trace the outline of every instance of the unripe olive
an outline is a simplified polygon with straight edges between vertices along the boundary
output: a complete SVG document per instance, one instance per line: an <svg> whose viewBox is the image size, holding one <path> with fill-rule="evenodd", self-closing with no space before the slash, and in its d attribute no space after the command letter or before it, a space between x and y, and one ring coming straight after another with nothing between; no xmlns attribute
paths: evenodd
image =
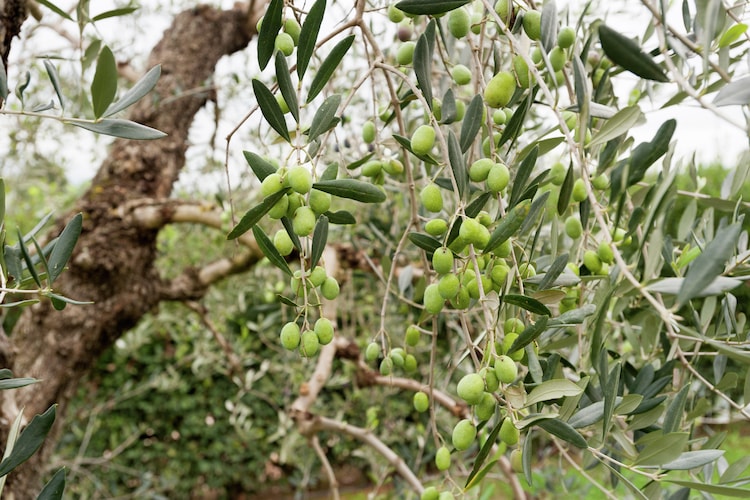
<svg viewBox="0 0 750 500"><path fill-rule="evenodd" d="M380 345L376 342L372 342L367 345L365 352L365 361L370 362L374 361L380 356Z"/></svg>
<svg viewBox="0 0 750 500"><path fill-rule="evenodd" d="M513 59L513 68L518 84L521 88L530 88L533 81L533 76L529 70L528 65L525 60L521 55L516 55Z"/></svg>
<svg viewBox="0 0 750 500"><path fill-rule="evenodd" d="M304 198L300 193L293 192L288 195L288 206L286 216L291 219L298 208L306 204Z"/></svg>
<svg viewBox="0 0 750 500"><path fill-rule="evenodd" d="M417 345L421 336L419 328L415 325L411 325L406 329L405 336L405 343L409 346L413 347Z"/></svg>
<svg viewBox="0 0 750 500"><path fill-rule="evenodd" d="M503 110L501 109L496 109L493 113L493 122L497 125L504 125L506 122L506 116Z"/></svg>
<svg viewBox="0 0 750 500"><path fill-rule="evenodd" d="M401 175L404 171L404 165L400 160L396 159L392 159L383 162L382 167L384 171L388 174L392 176L396 176Z"/></svg>
<svg viewBox="0 0 750 500"><path fill-rule="evenodd" d="M269 217L273 219L280 219L286 215L288 211L290 201L289 196L284 195L271 208L268 213Z"/></svg>
<svg viewBox="0 0 750 500"><path fill-rule="evenodd" d="M272 173L263 180L261 184L261 193L264 198L269 196L281 190L286 186L284 181L279 173Z"/></svg>
<svg viewBox="0 0 750 500"><path fill-rule="evenodd" d="M362 137L364 141L368 144L374 142L376 135L376 129L375 125L372 121L368 120L363 124L362 131Z"/></svg>
<svg viewBox="0 0 750 500"><path fill-rule="evenodd" d="M493 282L498 285L504 285L508 275L510 269L507 264L501 261L497 261L490 272L490 277Z"/></svg>
<svg viewBox="0 0 750 500"><path fill-rule="evenodd" d="M307 285L306 279L303 279L302 271L298 270L293 273L293 275L290 280L291 288L293 292L297 296L302 296Z"/></svg>
<svg viewBox="0 0 750 500"><path fill-rule="evenodd" d="M558 47L554 47L549 54L549 58L550 64L554 71L558 71L562 70L565 65L567 58L565 52L562 48Z"/></svg>
<svg viewBox="0 0 750 500"><path fill-rule="evenodd" d="M483 24L482 22L484 17L482 13L476 11L471 14L471 25L470 29L474 34L479 35L481 31Z"/></svg>
<svg viewBox="0 0 750 500"><path fill-rule="evenodd" d="M557 44L560 48L565 49L571 46L575 43L575 33L574 29L568 26L564 26L566 27L562 27L558 33Z"/></svg>
<svg viewBox="0 0 750 500"><path fill-rule="evenodd" d="M457 385L457 393L460 398L464 400L467 404L472 405L478 404L481 400L485 387L485 382L481 375L477 373L470 373L461 378Z"/></svg>
<svg viewBox="0 0 750 500"><path fill-rule="evenodd" d="M593 274L598 274L602 269L602 262L599 257L596 251L590 250L585 250L583 258L583 262L587 269Z"/></svg>
<svg viewBox="0 0 750 500"><path fill-rule="evenodd" d="M481 158L472 163L472 164L469 168L469 176L472 181L477 182L482 182L486 180L491 168L496 164L492 159L486 158Z"/></svg>
<svg viewBox="0 0 750 500"><path fill-rule="evenodd" d="M509 350L515 341L519 336L519 334L513 331L506 333L502 343L503 353L509 357L514 361L521 361L525 353L523 349L518 349L510 353Z"/></svg>
<svg viewBox="0 0 750 500"><path fill-rule="evenodd" d="M280 334L280 340L283 347L288 350L294 350L300 345L301 337L300 329L296 322L287 322L282 328Z"/></svg>
<svg viewBox="0 0 750 500"><path fill-rule="evenodd" d="M413 406L417 412L422 413L429 409L429 398L427 394L423 391L419 391L414 394L413 399Z"/></svg>
<svg viewBox="0 0 750 500"><path fill-rule="evenodd" d="M488 82L484 92L484 99L488 106L495 108L500 108L506 106L509 102L515 91L516 84L514 76L509 71L502 71L497 74Z"/></svg>
<svg viewBox="0 0 750 500"><path fill-rule="evenodd" d="M511 18L513 14L513 4L512 0L499 0L495 3L494 8L495 12L496 12L505 25L508 25Z"/></svg>
<svg viewBox="0 0 750 500"><path fill-rule="evenodd" d="M388 13L388 17L391 22L397 23L401 22L404 18L404 13L393 4L390 4L387 13Z"/></svg>
<svg viewBox="0 0 750 500"><path fill-rule="evenodd" d="M466 85L470 83L472 78L472 74L469 68L462 64L456 64L451 70L451 75L454 82L458 85Z"/></svg>
<svg viewBox="0 0 750 500"><path fill-rule="evenodd" d="M389 376L392 374L393 368L394 363L391 357L385 357L381 362L379 366L379 371L382 376Z"/></svg>
<svg viewBox="0 0 750 500"><path fill-rule="evenodd" d="M597 253L600 260L604 263L608 264L612 264L614 260L614 253L610 245L606 242L602 241L599 245L597 249Z"/></svg>
<svg viewBox="0 0 750 500"><path fill-rule="evenodd" d="M330 209L332 199L331 194L320 191L316 189L311 189L309 196L309 206L317 216L326 212Z"/></svg>
<svg viewBox="0 0 750 500"><path fill-rule="evenodd" d="M312 233L316 222L316 216L312 209L306 206L302 206L296 210L292 219L292 224L294 232L299 236L307 236Z"/></svg>
<svg viewBox="0 0 750 500"><path fill-rule="evenodd" d="M513 471L517 473L523 473L523 453L521 448L517 448L513 449L510 455L510 460L511 466Z"/></svg>
<svg viewBox="0 0 750 500"><path fill-rule="evenodd" d="M312 285L315 287L321 286L327 277L326 269L319 265L311 271L309 279Z"/></svg>
<svg viewBox="0 0 750 500"><path fill-rule="evenodd" d="M411 138L411 147L413 152L419 155L425 155L429 153L433 147L435 142L435 131L433 127L429 125L421 125L416 129Z"/></svg>
<svg viewBox="0 0 750 500"><path fill-rule="evenodd" d="M392 359L394 367L401 368L404 366L405 358L405 351L401 348L393 348L388 356Z"/></svg>
<svg viewBox="0 0 750 500"><path fill-rule="evenodd" d="M536 275L536 271L534 266L530 263L524 263L519 264L518 269L519 274L522 279L527 279Z"/></svg>
<svg viewBox="0 0 750 500"><path fill-rule="evenodd" d="M333 300L337 298L339 294L340 290L339 285L336 279L329 276L325 280L321 286L321 293L323 297L329 300Z"/></svg>
<svg viewBox="0 0 750 500"><path fill-rule="evenodd" d="M479 281L475 278L468 281L465 287L468 291L471 298L476 299L480 299L479 283L481 280L482 289L485 294L492 290L493 286L491 279L486 276L482 275Z"/></svg>
<svg viewBox="0 0 750 500"><path fill-rule="evenodd" d="M506 240L494 249L492 252L495 256L502 258L506 258L510 256L512 251L512 244L510 240Z"/></svg>
<svg viewBox="0 0 750 500"><path fill-rule="evenodd" d="M515 426L510 418L506 417L501 425L500 429L499 434L500 439L509 446L513 446L517 444L519 440L520 435L520 431Z"/></svg>
<svg viewBox="0 0 750 500"><path fill-rule="evenodd" d="M525 326L522 320L513 316L512 318L509 318L504 322L503 329L506 334L512 332L518 333L522 332L525 328Z"/></svg>
<svg viewBox="0 0 750 500"><path fill-rule="evenodd" d="M415 356L411 354L407 354L404 358L404 362L403 369L408 373L413 373L418 369L418 364Z"/></svg>
<svg viewBox="0 0 750 500"><path fill-rule="evenodd" d="M480 374L484 380L485 384L485 390L491 393L497 391L499 387L499 381L492 367L486 366L480 370Z"/></svg>
<svg viewBox="0 0 750 500"><path fill-rule="evenodd" d="M484 248L489 240L490 234L487 228L485 227L475 219L471 218L465 218L462 223L459 232L460 237L464 239L469 244L473 244L478 248Z"/></svg>
<svg viewBox="0 0 750 500"><path fill-rule="evenodd" d="M293 53L295 45L293 38L289 34L284 32L280 32L275 39L275 48L285 55L283 56L289 56Z"/></svg>
<svg viewBox="0 0 750 500"><path fill-rule="evenodd" d="M459 39L464 37L468 34L470 27L470 17L468 12L463 8L459 8L451 11L448 16L448 27L449 31L455 38Z"/></svg>
<svg viewBox="0 0 750 500"><path fill-rule="evenodd" d="M439 236L444 235L448 228L447 222L443 219L432 219L425 224L425 231L429 234L433 236Z"/></svg>
<svg viewBox="0 0 750 500"><path fill-rule="evenodd" d="M297 165L290 168L287 174L287 179L290 187L296 192L303 194L309 192L312 186L312 176L309 170L303 166Z"/></svg>
<svg viewBox="0 0 750 500"><path fill-rule="evenodd" d="M548 175L548 178L552 184L558 186L562 185L567 173L567 169L561 162L557 162L553 164Z"/></svg>
<svg viewBox="0 0 750 500"><path fill-rule="evenodd" d="M526 12L523 17L523 21L522 22L524 31L531 40L539 40L541 37L541 12L532 10Z"/></svg>
<svg viewBox="0 0 750 500"><path fill-rule="evenodd" d="M565 221L565 231L568 236L573 239L577 239L582 235L583 229L581 222L576 216L568 216Z"/></svg>
<svg viewBox="0 0 750 500"><path fill-rule="evenodd" d="M320 348L320 343L317 335L312 331L307 330L302 334L300 346L300 353L305 357L311 357L317 354Z"/></svg>
<svg viewBox="0 0 750 500"><path fill-rule="evenodd" d="M400 65L407 65L411 64L413 60L413 56L416 45L416 43L412 41L406 41L397 49L396 56L397 63Z"/></svg>
<svg viewBox="0 0 750 500"><path fill-rule="evenodd" d="M289 34L292 39L295 46L298 44L301 30L301 27L298 21L294 17L290 17L284 20L283 29L285 33Z"/></svg>
<svg viewBox="0 0 750 500"><path fill-rule="evenodd" d="M489 172L486 183L488 189L494 193L498 193L504 190L509 183L510 177L510 173L508 167L501 163L496 163Z"/></svg>
<svg viewBox="0 0 750 500"><path fill-rule="evenodd" d="M450 301L452 306L457 309L461 309L464 310L468 308L471 302L471 298L467 289L464 287L460 288L458 294Z"/></svg>
<svg viewBox="0 0 750 500"><path fill-rule="evenodd" d="M440 189L436 184L430 183L423 188L420 193L420 201L427 211L435 213L442 211L443 201Z"/></svg>
<svg viewBox="0 0 750 500"><path fill-rule="evenodd" d="M437 489L433 486L429 486L424 489L420 497L420 500L439 500L439 493Z"/></svg>
<svg viewBox="0 0 750 500"><path fill-rule="evenodd" d="M452 251L445 247L442 247L435 250L432 257L433 268L437 273L442 275L451 272L453 268L454 257Z"/></svg>
<svg viewBox="0 0 750 500"><path fill-rule="evenodd" d="M274 235L273 242L274 246L282 256L290 255L294 248L294 245L291 238L285 229L279 229Z"/></svg>
<svg viewBox="0 0 750 500"><path fill-rule="evenodd" d="M438 314L442 309L444 305L444 300L440 294L438 288L438 284L434 283L429 285L425 288L424 295L424 305L426 311L432 314Z"/></svg>
<svg viewBox="0 0 750 500"><path fill-rule="evenodd" d="M495 361L494 370L495 368L495 373L499 381L504 384L510 384L518 377L518 371L516 363L508 355L500 355Z"/></svg>
<svg viewBox="0 0 750 500"><path fill-rule="evenodd" d="M455 500L455 497L452 492L448 491L444 491L439 493L438 500Z"/></svg>
<svg viewBox="0 0 750 500"><path fill-rule="evenodd" d="M279 106L283 114L286 114L290 112L290 110L282 94L280 93L275 96L277 103Z"/></svg>
<svg viewBox="0 0 750 500"><path fill-rule="evenodd" d="M583 179L578 178L574 183L571 196L574 202L581 202L587 198L587 193L585 184Z"/></svg>
<svg viewBox="0 0 750 500"><path fill-rule="evenodd" d="M477 213L476 220L485 227L489 227L493 222L492 218L488 212L482 209L478 215ZM484 264L483 260L480 264L482 269Z"/></svg>
<svg viewBox="0 0 750 500"><path fill-rule="evenodd" d="M398 28L397 35L398 39L402 42L406 42L412 39L413 33L413 27L411 21L405 20L400 23Z"/></svg>
<svg viewBox="0 0 750 500"><path fill-rule="evenodd" d="M598 190L605 190L609 188L609 179L606 173L602 173L594 178L592 182L593 187Z"/></svg>
<svg viewBox="0 0 750 500"><path fill-rule="evenodd" d="M441 446L437 451L435 457L435 465L439 471L444 471L450 468L451 461L451 457L450 450L445 446Z"/></svg>
<svg viewBox="0 0 750 500"><path fill-rule="evenodd" d="M485 392L482 397L481 401L476 405L475 412L477 418L481 421L485 421L490 419L494 415L497 403L494 397L489 393Z"/></svg>
<svg viewBox="0 0 750 500"><path fill-rule="evenodd" d="M441 297L446 300L452 300L459 293L460 285L460 279L453 273L444 275L439 281L438 284L438 290Z"/></svg>
<svg viewBox="0 0 750 500"><path fill-rule="evenodd" d="M467 419L463 419L454 426L452 434L452 443L455 449L459 451L463 451L469 448L475 440L477 432L476 428L471 420Z"/></svg>
<svg viewBox="0 0 750 500"><path fill-rule="evenodd" d="M382 162L379 160L370 160L363 165L361 173L365 176L372 178L378 176L382 171Z"/></svg>
<svg viewBox="0 0 750 500"><path fill-rule="evenodd" d="M325 345L329 344L334 338L334 328L332 323L329 319L321 317L315 322L314 327L314 331L318 338L320 344Z"/></svg>

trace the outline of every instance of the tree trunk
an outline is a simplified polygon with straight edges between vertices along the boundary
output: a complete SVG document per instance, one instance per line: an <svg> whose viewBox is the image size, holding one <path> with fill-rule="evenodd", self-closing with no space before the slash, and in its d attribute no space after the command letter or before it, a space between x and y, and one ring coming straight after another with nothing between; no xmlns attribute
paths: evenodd
<svg viewBox="0 0 750 500"><path fill-rule="evenodd" d="M158 228L135 226L123 214L124 207L138 199L161 201L168 198L184 164L188 131L196 112L206 103L210 90L195 92L211 80L217 62L223 56L245 48L254 32L258 8L245 6L223 11L204 5L179 13L150 55L149 66L162 64L162 75L156 88L130 111L128 118L168 133L166 138L155 141L116 140L87 192L78 202L74 212L83 212L83 230L67 271L57 280L55 288L65 295L78 300L94 301L93 305L68 307L60 312L54 310L49 301L43 301L25 310L10 337L9 365L15 376L40 378L42 382L24 389L3 392L0 410L0 426L4 435L20 408L25 408L26 419L45 410L53 403L59 404L56 428L58 432L67 403L100 354L161 301L175 298L174 287L162 280L154 266ZM23 499L35 497L39 490L43 465L57 441L53 432L39 452L10 475L5 491L9 498ZM198 298L206 291L198 279L181 283L184 298ZM66 215L58 224L57 232L72 215Z"/></svg>

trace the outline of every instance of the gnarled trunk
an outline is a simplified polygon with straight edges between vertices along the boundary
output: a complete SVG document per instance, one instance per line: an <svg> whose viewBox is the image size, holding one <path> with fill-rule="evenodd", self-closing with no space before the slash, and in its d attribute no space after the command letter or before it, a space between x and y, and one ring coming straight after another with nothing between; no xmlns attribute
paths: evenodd
<svg viewBox="0 0 750 500"><path fill-rule="evenodd" d="M54 404L59 403L58 421L82 377L88 373L98 356L160 301L176 298L174 285L163 282L154 266L158 228L133 225L125 207L137 200L154 200L155 204L168 198L184 164L189 128L196 113L206 102L209 92L184 92L202 88L214 73L216 63L223 56L245 48L253 34L259 8L243 6L225 12L204 5L179 13L150 55L149 66L162 64L162 75L156 88L130 111L128 118L166 132L168 137L155 141L116 140L87 192L78 202L73 212L83 212L83 230L67 271L56 281L55 288L65 295L80 300L94 301L93 305L68 307L60 312L54 310L49 301L43 301L25 310L10 337L10 352L4 353L15 376L40 378L43 382L26 388L1 394L0 425L4 434L20 408L24 407L27 419ZM40 489L40 473L55 443L54 435L47 438L42 450L10 475L5 492L17 499L33 498ZM180 282L180 294L185 298L200 297L206 289L197 278Z"/></svg>

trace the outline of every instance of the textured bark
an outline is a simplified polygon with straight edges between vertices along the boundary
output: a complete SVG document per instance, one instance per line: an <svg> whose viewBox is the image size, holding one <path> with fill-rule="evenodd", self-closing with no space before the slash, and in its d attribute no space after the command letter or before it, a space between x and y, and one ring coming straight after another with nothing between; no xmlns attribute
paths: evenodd
<svg viewBox="0 0 750 500"><path fill-rule="evenodd" d="M159 228L135 226L128 217L122 217L122 207L139 199L165 199L169 196L184 164L188 131L196 112L205 104L209 92L193 92L210 82L218 60L223 56L245 48L253 34L258 9L239 6L232 10L221 11L205 5L180 13L150 55L149 66L162 64L162 76L154 92L145 98L130 111L129 118L167 133L168 137L155 141L115 140L107 158L100 167L89 190L79 201L74 211L84 214L83 230L69 268L55 284L56 289L74 299L93 301L94 305L69 307L59 313L46 300L25 311L11 336L10 366L15 376L41 378L43 382L22 390L5 392L0 409L0 425L4 434L19 408L25 407L26 418L42 412L55 402L59 404L56 429L60 427L65 408L83 376L87 374L100 354L162 300L174 298L174 286L163 282L154 266L156 251L155 243ZM11 474L5 491L17 499L34 498L40 487L40 473L55 443L54 434L32 459ZM183 285L184 298L198 298L206 291L198 279ZM59 230L70 215L61 219Z"/></svg>
<svg viewBox="0 0 750 500"><path fill-rule="evenodd" d="M12 41L20 32L21 27L27 16L27 11L26 6L27 0L0 0L0 45L0 55L2 58L3 65L7 68L8 57Z"/></svg>

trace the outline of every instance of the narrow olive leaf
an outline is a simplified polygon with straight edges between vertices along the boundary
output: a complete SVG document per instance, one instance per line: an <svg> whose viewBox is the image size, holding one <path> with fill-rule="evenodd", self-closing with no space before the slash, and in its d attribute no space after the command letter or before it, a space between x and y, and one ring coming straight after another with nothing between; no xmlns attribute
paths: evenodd
<svg viewBox="0 0 750 500"><path fill-rule="evenodd" d="M33 261L24 242L23 237L19 228L18 233L18 243L21 255L32 278L38 287L42 287L41 281L34 266Z"/></svg>
<svg viewBox="0 0 750 500"><path fill-rule="evenodd" d="M6 207L6 190L4 180L3 178L0 178L0 227L4 226ZM4 241L4 236L3 239Z"/></svg>
<svg viewBox="0 0 750 500"><path fill-rule="evenodd" d="M66 120L65 123L73 125L97 133L126 139L139 140L153 140L167 137L165 133L155 129L129 120L119 119L110 119L108 118L93 122L74 120Z"/></svg>
<svg viewBox="0 0 750 500"><path fill-rule="evenodd" d="M686 384L677 394L667 408L662 425L662 432L666 434L678 431L680 427L681 420L684 413L685 406L690 386Z"/></svg>
<svg viewBox="0 0 750 500"><path fill-rule="evenodd" d="M573 168L569 167L567 170L566 175L560 189L557 206L558 215L563 215L569 206L570 201L575 178Z"/></svg>
<svg viewBox="0 0 750 500"><path fill-rule="evenodd" d="M670 462L664 464L659 467L663 470L688 470L703 466L718 459L724 454L724 450L697 450L682 453L678 458Z"/></svg>
<svg viewBox="0 0 750 500"><path fill-rule="evenodd" d="M55 67L52 63L45 59L44 64L46 71L55 91L59 102L62 110L64 110L65 106L65 103L63 98L59 76ZM116 79L115 84L116 86Z"/></svg>
<svg viewBox="0 0 750 500"><path fill-rule="evenodd" d="M739 478L743 474L750 464L750 456L745 456L732 462L721 475L718 482L724 484L728 483L733 482Z"/></svg>
<svg viewBox="0 0 750 500"><path fill-rule="evenodd" d="M515 294L506 294L501 297L501 302L508 304L515 305L536 314L550 316L551 314L550 310L543 304L537 300L527 296Z"/></svg>
<svg viewBox="0 0 750 500"><path fill-rule="evenodd" d="M559 399L563 397L576 396L582 393L583 389L572 381L565 379L553 379L542 383L534 388L529 394L526 399L525 406L527 407L540 402Z"/></svg>
<svg viewBox="0 0 750 500"><path fill-rule="evenodd" d="M579 55L574 55L572 59L574 74L574 85L578 111L583 118L589 114L590 106L590 91L585 67Z"/></svg>
<svg viewBox="0 0 750 500"><path fill-rule="evenodd" d="M538 291L544 290L552 286L555 281L566 268L570 256L566 253L557 257L545 272L542 279L538 285Z"/></svg>
<svg viewBox="0 0 750 500"><path fill-rule="evenodd" d="M311 258L310 268L313 269L318 264L327 243L328 235L328 226L329 222L327 217L325 215L321 215L318 220L314 230L312 242L311 255L310 260Z"/></svg>
<svg viewBox="0 0 750 500"><path fill-rule="evenodd" d="M49 269L48 280L51 286L64 269L72 253L82 229L82 214L78 213L67 223L56 242L49 257L48 262Z"/></svg>
<svg viewBox="0 0 750 500"><path fill-rule="evenodd" d="M464 488L465 492L479 485L489 472L496 468L497 461L499 460L495 459L489 462L480 470L473 476L471 481L467 481L467 482Z"/></svg>
<svg viewBox="0 0 750 500"><path fill-rule="evenodd" d="M453 123L456 119L457 115L457 110L455 97L452 89L450 87L444 95L442 100L441 115L440 123L445 124L449 124Z"/></svg>
<svg viewBox="0 0 750 500"><path fill-rule="evenodd" d="M664 122L657 131L652 141L647 143L642 143L634 149L630 159L630 171L628 179L628 187L640 182L648 168L668 151L670 142L675 131L677 123L673 118Z"/></svg>
<svg viewBox="0 0 750 500"><path fill-rule="evenodd" d="M421 15L435 15L449 12L469 3L472 0L403 0L394 6L400 10L408 14Z"/></svg>
<svg viewBox="0 0 750 500"><path fill-rule="evenodd" d="M424 32L419 38L416 44L413 57L413 65L419 88L420 88L429 108L432 109L432 85L431 81L432 63L432 53L430 50L430 44L426 34Z"/></svg>
<svg viewBox="0 0 750 500"><path fill-rule="evenodd" d="M717 106L740 105L745 105L750 104L750 77L745 77L728 84L721 89L713 100L713 104Z"/></svg>
<svg viewBox="0 0 750 500"><path fill-rule="evenodd" d="M6 439L6 446L2 458L4 460L10 456L17 441L21 425L24 419L23 411L20 411L10 426ZM7 479L7 475L0 477L0 493L1 495Z"/></svg>
<svg viewBox="0 0 750 500"><path fill-rule="evenodd" d="M0 462L0 476L4 476L33 455L38 450L52 426L55 419L56 409L56 405L52 405L47 411L42 414L35 415L29 424L21 433L10 455Z"/></svg>
<svg viewBox="0 0 750 500"><path fill-rule="evenodd" d="M551 0L544 3L541 15L541 41L544 48L547 53L557 44L557 30L558 18L556 4L554 0Z"/></svg>
<svg viewBox="0 0 750 500"><path fill-rule="evenodd" d="M586 449L588 445L584 437L569 425L566 423L556 419L546 419L538 422L537 425L538 426L547 432L579 448Z"/></svg>
<svg viewBox="0 0 750 500"><path fill-rule="evenodd" d="M748 25L740 23L730 27L721 37L718 44L719 48L727 47L739 39L748 29Z"/></svg>
<svg viewBox="0 0 750 500"><path fill-rule="evenodd" d="M482 96L478 94L473 97L466 110L461 129L460 140L461 151L465 153L469 150L482 124L482 117L484 109Z"/></svg>
<svg viewBox="0 0 750 500"><path fill-rule="evenodd" d="M340 62L351 46L355 38L355 35L350 35L337 43L323 62L317 72L310 86L307 97L307 103L311 102L323 89L329 81Z"/></svg>
<svg viewBox="0 0 750 500"><path fill-rule="evenodd" d="M65 304L82 305L89 305L95 303L91 301L80 301L51 292L46 292L44 295L48 297L54 301L58 301Z"/></svg>
<svg viewBox="0 0 750 500"><path fill-rule="evenodd" d="M538 178L532 180L527 190L521 195L520 200L531 199L533 200L530 210L519 231L521 235L530 229L535 223L537 217L545 208L546 202L550 195L549 191L544 192L539 196L535 198L535 195L539 185Z"/></svg>
<svg viewBox="0 0 750 500"><path fill-rule="evenodd" d="M442 243L434 238L428 235L421 233L414 232L410 232L408 235L409 240L418 247L430 253L434 253L438 248L442 247Z"/></svg>
<svg viewBox="0 0 750 500"><path fill-rule="evenodd" d="M139 9L136 7L124 7L103 12L91 18L91 22L96 22L105 19L124 16L132 13Z"/></svg>
<svg viewBox="0 0 750 500"><path fill-rule="evenodd" d="M268 176L278 171L274 165L255 153L247 151L243 151L243 154L248 164L258 179L261 182Z"/></svg>
<svg viewBox="0 0 750 500"><path fill-rule="evenodd" d="M14 280L17 284L22 281L23 267L20 249L6 245L4 249L3 259L7 268L8 273Z"/></svg>
<svg viewBox="0 0 750 500"><path fill-rule="evenodd" d="M253 234L258 245L262 252L268 259L271 263L280 269L285 273L290 276L293 274L286 261L284 258L278 251L271 240L259 225L254 225L252 228Z"/></svg>
<svg viewBox="0 0 750 500"><path fill-rule="evenodd" d="M717 485L710 484L702 482L685 480L671 479L669 477L665 477L663 481L696 490L718 495L722 495L730 497L747 498L750 496L750 489Z"/></svg>
<svg viewBox="0 0 750 500"><path fill-rule="evenodd" d="M291 142L284 115L278 103L272 93L263 83L256 79L252 79L252 86L259 106L264 117L271 127L282 137L288 142Z"/></svg>
<svg viewBox="0 0 750 500"><path fill-rule="evenodd" d="M616 404L617 396L621 373L621 365L618 361L608 374L604 394L603 416L602 439L605 439L609 431L611 421Z"/></svg>
<svg viewBox="0 0 750 500"><path fill-rule="evenodd" d="M65 467L61 467L45 485L35 500L59 500L63 498L64 491L66 483L66 471Z"/></svg>
<svg viewBox="0 0 750 500"><path fill-rule="evenodd" d="M343 225L347 225L356 224L356 220L354 216L349 212L343 210L334 212L329 211L324 213L329 220L331 224Z"/></svg>
<svg viewBox="0 0 750 500"><path fill-rule="evenodd" d="M487 191L482 193L475 199L468 204L465 209L464 212L467 217L473 218L477 216L481 211L487 203L492 196L491 192Z"/></svg>
<svg viewBox="0 0 750 500"><path fill-rule="evenodd" d="M161 66L157 65L152 68L142 77L124 94L115 102L110 105L103 114L104 117L109 117L125 109L134 104L151 91L156 85L161 74Z"/></svg>
<svg viewBox="0 0 750 500"><path fill-rule="evenodd" d="M535 323L524 329L508 350L508 352L514 352L523 348L532 342L542 334L547 327L548 321L548 316L544 315L539 318Z"/></svg>
<svg viewBox="0 0 750 500"><path fill-rule="evenodd" d="M332 123L335 127L335 116L341 101L341 95L335 94L328 97L318 109L315 114L308 132L308 137L309 141L312 141L320 135L332 128Z"/></svg>
<svg viewBox="0 0 750 500"><path fill-rule="evenodd" d="M577 429L589 426L594 424L602 419L604 415L604 401L599 401L581 409L577 412L568 420L568 424Z"/></svg>
<svg viewBox="0 0 750 500"><path fill-rule="evenodd" d="M459 198L463 199L467 187L469 182L468 171L466 167L465 160L456 135L450 129L448 136L448 144L449 160L458 191Z"/></svg>
<svg viewBox="0 0 750 500"><path fill-rule="evenodd" d="M24 92L28 87L30 83L30 72L26 71L23 78L20 83L16 88L15 93L21 103L23 108L24 100ZM0 87L3 85L4 76L0 74ZM0 61L0 69L4 69L4 65L2 65L2 61ZM7 86L5 87L6 97L7 95ZM2 92L2 88L0 88L0 94ZM7 85L6 81L5 85Z"/></svg>
<svg viewBox="0 0 750 500"><path fill-rule="evenodd" d="M117 65L113 54L110 48L105 45L100 52L97 61L96 69L91 86L91 98L94 115L97 119L103 116L107 109L113 101L117 90Z"/></svg>
<svg viewBox="0 0 750 500"><path fill-rule="evenodd" d="M326 7L326 0L317 0L310 9L301 28L297 50L297 70L298 78L302 80L314 51Z"/></svg>
<svg viewBox="0 0 750 500"><path fill-rule="evenodd" d="M688 441L689 433L670 433L656 438L649 442L640 452L634 464L644 466L659 466L663 464L671 462L679 457Z"/></svg>
<svg viewBox="0 0 750 500"><path fill-rule="evenodd" d="M351 199L365 203L380 203L386 200L386 194L379 188L369 183L352 179L334 179L336 180L321 181L314 183L312 187L319 190L338 197Z"/></svg>
<svg viewBox="0 0 750 500"><path fill-rule="evenodd" d="M285 102L296 122L299 123L299 106L294 85L292 81L286 59L280 51L276 53L275 62L275 68L277 80L281 94Z"/></svg>
<svg viewBox="0 0 750 500"><path fill-rule="evenodd" d="M669 80L660 66L648 55L643 52L638 44L629 38L617 32L603 23L599 27L599 35L602 47L606 55L615 63L638 76L647 79L662 82L668 82Z"/></svg>
<svg viewBox="0 0 750 500"><path fill-rule="evenodd" d="M262 21L260 30L258 36L258 62L261 70L265 69L272 56L275 49L275 40L282 26L282 13L284 5L284 0L271 0Z"/></svg>
<svg viewBox="0 0 750 500"><path fill-rule="evenodd" d="M643 114L637 105L633 105L622 109L617 114L607 121L604 124L596 135L594 136L588 146L593 147L607 142L619 136L627 133L638 123L643 119Z"/></svg>
<svg viewBox="0 0 750 500"><path fill-rule="evenodd" d="M24 300L9 302L5 302L0 304L0 308L5 309L18 308L34 304L41 301L38 299L28 299Z"/></svg>
<svg viewBox="0 0 750 500"><path fill-rule="evenodd" d="M12 371L10 369L4 368L0 370L0 380L5 380L13 377Z"/></svg>
<svg viewBox="0 0 750 500"><path fill-rule="evenodd" d="M495 442L503 423L504 419L499 419L487 437L484 444L477 455L471 472L467 478L464 489L467 490L474 485L472 480L478 475L487 457L494 446Z"/></svg>
<svg viewBox="0 0 750 500"><path fill-rule="evenodd" d="M639 487L634 484L618 470L618 469L609 464L608 460L601 460L600 463L604 464L615 477L620 481L622 481L631 492L635 496L633 497L642 500L649 500L649 498L640 491Z"/></svg>
<svg viewBox="0 0 750 500"><path fill-rule="evenodd" d="M229 240L237 238L252 228L281 198L287 194L285 190L282 190L267 197L259 204L246 212L238 223L230 232L227 236Z"/></svg>
<svg viewBox="0 0 750 500"><path fill-rule="evenodd" d="M509 207L512 207L518 203L520 196L526 188L526 183L531 173L535 166L538 155L538 147L534 147L530 152L526 158L525 157L518 169L512 184L511 196L509 203Z"/></svg>
<svg viewBox="0 0 750 500"><path fill-rule="evenodd" d="M530 108L533 103L536 87L527 97L523 104L517 107L510 120L504 129L498 144L498 148L500 147L509 141L513 143L520 133L523 123Z"/></svg>
<svg viewBox="0 0 750 500"><path fill-rule="evenodd" d="M491 235L490 239L483 250L484 254L490 252L495 248L503 243L509 238L515 234L521 226L526 217L530 213L531 200L523 200L509 211L496 228Z"/></svg>
<svg viewBox="0 0 750 500"><path fill-rule="evenodd" d="M294 248L298 251L302 251L302 245L298 235L294 232L293 223L290 217L285 216L280 219L284 228L286 232L289 236L292 241Z"/></svg>
<svg viewBox="0 0 750 500"><path fill-rule="evenodd" d="M74 21L72 17L66 12L47 0L37 0L37 3L43 5L62 17L70 21Z"/></svg>
<svg viewBox="0 0 750 500"><path fill-rule="evenodd" d="M39 379L29 378L11 378L9 379L0 380L0 390L6 390L18 388L34 384L39 382Z"/></svg>
<svg viewBox="0 0 750 500"><path fill-rule="evenodd" d="M701 293L704 288L723 272L725 264L732 255L742 228L742 224L738 222L717 230L715 237L705 248L702 254L695 259L689 268L677 298L677 302L680 306Z"/></svg>
<svg viewBox="0 0 750 500"><path fill-rule="evenodd" d="M7 82L7 75L4 63L0 59L0 99L5 100L9 94ZM19 99L23 102L23 98Z"/></svg>

